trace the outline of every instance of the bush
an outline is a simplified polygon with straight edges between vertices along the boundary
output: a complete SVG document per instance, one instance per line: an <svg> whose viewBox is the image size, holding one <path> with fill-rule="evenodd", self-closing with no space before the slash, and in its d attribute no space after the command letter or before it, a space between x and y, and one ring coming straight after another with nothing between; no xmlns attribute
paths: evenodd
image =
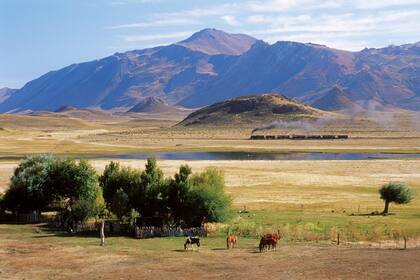
<svg viewBox="0 0 420 280"><path fill-rule="evenodd" d="M257 225L255 222L240 220L239 221L231 224L227 227L223 229L224 234L226 235L230 234L234 234L238 236L245 237L253 238L257 238L261 237L264 233L262 226Z"/></svg>

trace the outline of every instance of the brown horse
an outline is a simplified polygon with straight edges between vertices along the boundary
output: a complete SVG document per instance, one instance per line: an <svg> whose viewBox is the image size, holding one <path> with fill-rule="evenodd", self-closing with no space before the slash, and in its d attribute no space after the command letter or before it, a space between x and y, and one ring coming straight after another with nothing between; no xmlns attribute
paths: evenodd
<svg viewBox="0 0 420 280"><path fill-rule="evenodd" d="M227 245L227 249L232 249L236 247L237 240L237 236L232 234L231 234L227 236L226 241Z"/></svg>
<svg viewBox="0 0 420 280"><path fill-rule="evenodd" d="M260 241L259 247L259 251L262 252L263 250L267 250L271 248L271 249L276 250L277 242L277 240L270 238L268 239L264 237L262 237Z"/></svg>
<svg viewBox="0 0 420 280"><path fill-rule="evenodd" d="M266 235L265 233L264 238L268 239L272 239L278 241L280 240L280 235L277 233L269 233L267 234Z"/></svg>
<svg viewBox="0 0 420 280"><path fill-rule="evenodd" d="M259 248L259 249L261 253L264 249L268 249L267 250L271 248L271 249L276 250L277 244L280 238L279 234L277 233L270 233L268 234L264 234L266 235L262 236L260 241Z"/></svg>

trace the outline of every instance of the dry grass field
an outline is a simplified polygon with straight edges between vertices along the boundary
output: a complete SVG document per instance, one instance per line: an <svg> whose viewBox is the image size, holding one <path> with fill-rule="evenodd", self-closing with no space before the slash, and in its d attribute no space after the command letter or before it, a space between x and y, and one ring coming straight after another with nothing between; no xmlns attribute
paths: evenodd
<svg viewBox="0 0 420 280"><path fill-rule="evenodd" d="M405 181L416 193L420 195L420 159L383 159L377 160L330 161L326 160L253 161L213 160L161 160L157 163L167 176L172 176L181 164L188 163L196 173L210 166L224 170L227 190L237 211L246 208L247 213L239 214L228 225L218 225L221 229L206 238L199 252L181 252L183 240L179 238L167 238L140 240L116 236L108 238L106 247L100 248L97 236L69 236L38 225L0 225L0 279L149 279L154 276L163 279L213 279L218 278L241 279L417 279L419 274L420 250L415 248L420 244L420 200L417 196L409 205L391 205L390 211L396 214L388 216L362 216L358 215L383 210L383 205L376 190L383 184L390 181ZM174 126L180 118L163 119L141 116L114 118L108 121L51 116L20 116L0 115L0 191L5 191L20 157L31 154L52 153L67 156L87 156L132 153L147 151L247 151L376 152L420 153L420 133L416 116L401 113L396 115L392 126L385 126L368 118L361 118L347 122L330 124L309 133L349 133L349 140L299 141L284 140L266 141L248 141L254 123L242 128L224 127L215 129L206 127L184 128ZM258 233L280 229L285 236L277 252L256 253ZM232 251L224 250L224 231L234 229L248 237L240 238L239 249ZM125 166L144 168L144 160L117 159ZM90 161L100 174L110 159L94 158ZM400 251L402 236L409 236L409 249ZM338 232L342 233L343 243L338 247L334 243ZM282 129L266 133L288 133Z"/></svg>
<svg viewBox="0 0 420 280"><path fill-rule="evenodd" d="M100 248L98 238L92 237L62 235L44 228L40 225L0 225L0 279L7 279L212 279L418 279L419 271L420 249L410 249L406 250L394 249L359 248L352 246L335 246L328 244L280 244L276 252L258 253L257 248L258 241L254 239L240 239L238 249L226 250L223 238L211 237L204 239L200 250L183 252L183 238L167 238L138 240L124 237L108 237L105 246Z"/></svg>

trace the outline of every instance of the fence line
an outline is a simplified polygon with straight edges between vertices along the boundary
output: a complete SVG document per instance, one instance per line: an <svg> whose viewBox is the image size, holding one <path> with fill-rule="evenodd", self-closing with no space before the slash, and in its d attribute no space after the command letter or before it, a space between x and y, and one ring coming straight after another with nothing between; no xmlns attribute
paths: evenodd
<svg viewBox="0 0 420 280"><path fill-rule="evenodd" d="M207 237L207 229L203 227L188 228L184 229L177 227L178 228L162 227L163 228L150 226L151 227L140 227L136 226L135 229L135 237L141 239L155 237L173 237L188 236L192 236Z"/></svg>
<svg viewBox="0 0 420 280"><path fill-rule="evenodd" d="M4 213L0 213L0 221L3 222L23 223L22 224L28 223L32 223L49 222L51 219L51 217L42 215L38 212L33 212L33 213L13 214Z"/></svg>

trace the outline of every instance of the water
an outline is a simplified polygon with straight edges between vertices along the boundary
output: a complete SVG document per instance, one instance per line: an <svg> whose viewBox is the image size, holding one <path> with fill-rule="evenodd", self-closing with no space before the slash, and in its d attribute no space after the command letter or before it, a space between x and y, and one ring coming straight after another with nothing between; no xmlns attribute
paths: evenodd
<svg viewBox="0 0 420 280"><path fill-rule="evenodd" d="M420 154L406 154L384 153L330 153L308 152L230 152L152 152L148 153L135 153L131 154L109 155L98 156L97 158L126 159L146 159L153 156L162 160L363 160L386 159L416 158L420 158Z"/></svg>

